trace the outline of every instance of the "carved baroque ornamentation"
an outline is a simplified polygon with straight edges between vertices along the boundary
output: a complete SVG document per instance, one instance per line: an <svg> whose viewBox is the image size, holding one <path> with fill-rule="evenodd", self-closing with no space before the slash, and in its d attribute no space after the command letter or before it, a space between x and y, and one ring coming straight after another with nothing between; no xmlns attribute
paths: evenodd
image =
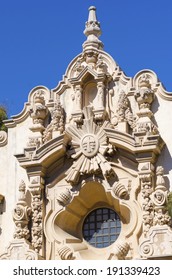
<svg viewBox="0 0 172 280"><path fill-rule="evenodd" d="M20 239L22 238L29 239L30 235L28 227L29 219L30 219L31 209L27 204L26 201L26 196L25 194L26 190L26 186L23 180L20 184L19 187L19 196L18 201L15 208L13 212L13 220L15 224L16 228L15 230L14 237L16 239Z"/></svg>
<svg viewBox="0 0 172 280"><path fill-rule="evenodd" d="M122 199L127 199L129 196L128 189L124 186L125 185L119 182L115 182L112 188L113 193L119 198Z"/></svg>
<svg viewBox="0 0 172 280"><path fill-rule="evenodd" d="M111 260L115 259L119 260L123 260L125 259L127 254L128 254L128 252L130 249L130 247L128 243L124 241L120 240L121 241L117 241L114 246L113 251L113 253L111 253L109 259Z"/></svg>
<svg viewBox="0 0 172 280"><path fill-rule="evenodd" d="M150 85L149 76L146 74L142 74L138 82L139 88L135 93L135 98L137 102L139 107L139 111L137 112L137 116L138 116L134 130L135 133L139 133L151 135L155 135L158 134L158 130L156 126L151 119L153 114L150 109L154 98L154 92L151 88L151 83Z"/></svg>
<svg viewBox="0 0 172 280"><path fill-rule="evenodd" d="M135 125L135 122L133 114L131 109L130 102L127 96L123 90L122 90L119 96L119 98L117 106L117 116L118 122L122 122L126 121L130 126L132 129Z"/></svg>
<svg viewBox="0 0 172 280"><path fill-rule="evenodd" d="M63 133L64 129L64 111L61 105L60 100L56 100L58 101L56 102L53 111L51 113L51 121L49 125L46 128L43 133L43 142L45 143L52 139L53 138Z"/></svg>
<svg viewBox="0 0 172 280"><path fill-rule="evenodd" d="M98 58L96 66L96 69L98 73L105 73L106 71L106 65L104 61L103 62L103 58L101 54L100 55L99 53Z"/></svg>
<svg viewBox="0 0 172 280"><path fill-rule="evenodd" d="M60 205L65 206L71 201L72 196L69 189L66 188L62 193L60 193L57 199L57 201L58 201Z"/></svg>
<svg viewBox="0 0 172 280"><path fill-rule="evenodd" d="M159 226L158 225L156 226L151 228L150 230L149 237L144 240L140 245L139 252L140 250L140 255L145 258L153 257L153 256L157 257L158 255L163 256L167 256L172 254L172 232L170 228L166 225L163 226L165 227Z"/></svg>
<svg viewBox="0 0 172 280"><path fill-rule="evenodd" d="M73 252L67 245L63 245L58 249L58 253L62 261L63 260L73 260L76 258L73 256Z"/></svg>
<svg viewBox="0 0 172 280"><path fill-rule="evenodd" d="M25 239L22 239L18 240L16 239L12 241L6 250L6 251L4 254L0 255L0 260L37 260L42 258L33 250L33 249L30 243Z"/></svg>
<svg viewBox="0 0 172 280"><path fill-rule="evenodd" d="M84 69L84 65L82 64L84 60L83 56L80 57L79 56L74 67L75 75L76 76L78 76L83 69Z"/></svg>
<svg viewBox="0 0 172 280"><path fill-rule="evenodd" d="M34 98L33 105L30 109L30 115L33 121L33 125L29 128L31 129L32 133L31 137L29 137L28 147L34 147L38 148L43 143L42 136L44 129L45 131L44 123L46 116L47 118L48 110L46 104L45 106L44 92L45 91L39 90L35 93Z"/></svg>
<svg viewBox="0 0 172 280"><path fill-rule="evenodd" d="M45 104L44 94L43 94L42 90L38 90L35 94L34 99L34 103L31 109L30 110L30 115L33 120L34 125L35 124L39 124L44 125L44 121L46 117L47 113L47 108Z"/></svg>
<svg viewBox="0 0 172 280"><path fill-rule="evenodd" d="M92 111L90 107L85 107L84 110L85 119L81 129L78 129L75 125L71 126L66 129L66 133L71 141L70 142L70 149L68 150L68 154L74 161L72 167L68 170L66 180L68 182L75 184L78 182L80 175L87 174L94 174L101 173L107 178L111 176L114 172L110 164L105 157L106 152L108 152L109 148L107 141L106 132L105 134L104 128L108 127L109 123L105 121L102 127L96 125L93 120L93 116Z"/></svg>
<svg viewBox="0 0 172 280"><path fill-rule="evenodd" d="M43 179L39 176L35 176L30 178L30 182L29 189L31 193L32 197L31 208L32 206L32 226L31 235L32 245L34 249L37 253L40 253L41 248L42 250L43 240L43 203L42 192L44 183Z"/></svg>
<svg viewBox="0 0 172 280"><path fill-rule="evenodd" d="M149 230L153 225L154 214L153 203L151 199L151 195L153 191L152 175L151 171L147 170L147 172L144 172L139 175L140 180L141 184L142 201L143 219L143 233L146 237L149 231Z"/></svg>
<svg viewBox="0 0 172 280"><path fill-rule="evenodd" d="M171 221L171 219L168 213L167 207L167 190L165 186L164 174L164 170L162 166L158 166L156 170L156 184L155 191L152 193L151 198L154 204L154 220L153 224L156 225L170 225Z"/></svg>

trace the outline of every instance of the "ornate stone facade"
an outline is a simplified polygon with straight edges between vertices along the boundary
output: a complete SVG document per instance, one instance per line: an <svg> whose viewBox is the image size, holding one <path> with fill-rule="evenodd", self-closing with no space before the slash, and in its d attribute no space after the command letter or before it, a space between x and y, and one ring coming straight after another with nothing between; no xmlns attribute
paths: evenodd
<svg viewBox="0 0 172 280"><path fill-rule="evenodd" d="M167 208L168 197L172 189L172 147L171 140L172 134L169 129L172 116L171 104L172 98L165 90L154 72L150 70L143 70L137 73L133 78L127 77L110 55L103 50L103 44L99 38L101 34L100 24L97 20L95 7L89 7L89 14L84 33L87 38L83 45L82 53L75 57L67 69L63 79L56 88L50 90L42 86L35 87L29 94L28 101L20 114L7 121L8 133L0 132L0 173L1 177L0 190L0 237L2 241L0 247L0 259L45 259L49 260L58 259L66 260L95 259L172 259L172 223ZM18 185L20 194L17 199Z"/></svg>

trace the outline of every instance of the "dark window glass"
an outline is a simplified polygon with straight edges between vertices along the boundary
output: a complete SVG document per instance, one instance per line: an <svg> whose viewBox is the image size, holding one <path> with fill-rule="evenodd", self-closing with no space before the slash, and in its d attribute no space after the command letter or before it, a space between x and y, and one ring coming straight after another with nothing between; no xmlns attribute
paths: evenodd
<svg viewBox="0 0 172 280"><path fill-rule="evenodd" d="M96 209L89 214L86 218L83 225L83 236L86 241L91 245L98 248L102 248L110 246L111 244L115 242L119 235L121 230L121 222L119 217L116 212L111 209L107 208L98 208L100 209Z"/></svg>

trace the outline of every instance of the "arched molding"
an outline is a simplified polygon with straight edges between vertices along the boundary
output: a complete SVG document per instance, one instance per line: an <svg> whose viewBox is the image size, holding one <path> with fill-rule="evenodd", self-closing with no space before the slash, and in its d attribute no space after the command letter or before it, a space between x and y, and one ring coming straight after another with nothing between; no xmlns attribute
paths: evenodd
<svg viewBox="0 0 172 280"><path fill-rule="evenodd" d="M134 230L138 225L139 221L137 207L139 207L137 203L133 203L133 200L121 199L114 194L108 183L98 177L95 181L90 181L91 178L87 178L87 180L82 182L78 188L78 192L75 187L74 192L72 189L68 189L72 198L66 205L62 205L58 200L59 195L55 197L54 201L51 194L51 200L49 197L49 208L51 204L54 209L50 209L45 218L45 234L47 238L47 242L50 242L52 247L56 246L56 251L60 248L62 244L68 244L73 251L80 254L80 249L83 254L83 250L88 250L89 254L91 254L92 250L90 246L83 238L82 234L82 230L83 222L86 216L93 210L100 207L106 207L110 208L116 212L120 216L122 224L122 228L121 233L118 240L124 240L131 237ZM108 250L109 254L114 244L105 249ZM96 252L98 250L100 256L100 249L95 249ZM103 255L104 253L104 249L101 249ZM80 244L76 249L76 244ZM94 252L93 257L94 259Z"/></svg>

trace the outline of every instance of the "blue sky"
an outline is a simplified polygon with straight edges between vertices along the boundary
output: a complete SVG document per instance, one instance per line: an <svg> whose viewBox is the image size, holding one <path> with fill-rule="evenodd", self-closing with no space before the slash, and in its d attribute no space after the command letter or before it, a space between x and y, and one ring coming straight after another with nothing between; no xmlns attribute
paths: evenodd
<svg viewBox="0 0 172 280"><path fill-rule="evenodd" d="M68 65L73 58L82 51L82 43L86 40L83 32L88 15L88 8L92 5L96 6L98 20L100 21L103 34L101 38L104 44L104 50L110 54L128 76L133 76L139 71L143 69L150 69L156 72L160 80L168 91L172 91L172 0L122 0L118 1L114 0L66 0L61 1L55 0L0 0L0 103L7 107L9 116L19 114L23 108L25 102L27 102L28 94L32 88L38 85L44 85L51 89L55 87L62 78Z"/></svg>

